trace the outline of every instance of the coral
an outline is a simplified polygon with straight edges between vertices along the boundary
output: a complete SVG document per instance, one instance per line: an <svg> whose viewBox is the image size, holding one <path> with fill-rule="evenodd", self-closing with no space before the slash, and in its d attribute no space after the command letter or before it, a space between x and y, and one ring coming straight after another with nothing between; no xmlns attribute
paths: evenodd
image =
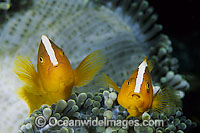
<svg viewBox="0 0 200 133"><path fill-rule="evenodd" d="M1 108L0 112L1 116L0 128L2 132L12 132L18 128L18 123L27 117L28 109L26 104L15 95L14 90L21 86L19 81L12 71L13 61L16 55L28 56L36 67L36 61L37 51L41 35L45 34L55 42L60 47L62 47L72 64L74 69L83 58L96 49L102 49L106 54L108 58L107 63L102 71L109 75L119 86L128 78L132 71L136 69L139 63L143 60L144 56L148 56L154 60L156 64L152 72L153 82L161 86L168 86L172 89L176 89L178 94L183 97L185 90L189 89L189 84L177 73L178 63L177 59L171 56L172 49L171 42L167 36L160 33L162 29L161 25L155 23L157 19L157 15L153 13L153 9L146 0L133 0L135 1L125 0L107 1L101 0L49 0L34 0L27 9L24 6L15 12L10 12L6 20L0 23L0 41L1 45L0 52L0 58L1 62L0 67L0 96ZM73 110L67 109L68 114L71 118L75 112L77 116L84 117L90 116L84 108L91 107L92 114L97 116L101 114L103 117L105 108L111 111L114 118L123 119L127 116L127 112L122 107L114 108L116 99L116 95L111 92L101 92L96 95L95 93L97 89L90 89L94 87L94 81L90 84L82 88L74 88L73 91L82 94L79 96L73 92L72 97L68 104L73 105ZM47 119L57 105L53 105L45 110L40 110L40 114L44 114ZM28 122L20 129L27 130L34 128ZM81 106L85 112L83 116L77 109L80 110ZM111 112L107 111L104 116L111 117ZM62 128L63 132L71 131L71 129ZM108 127L104 130L109 131L113 128ZM115 114L119 109L123 113ZM61 114L57 113L55 117L61 117ZM120 129L119 132L125 132L125 129ZM63 104L66 106L64 101L58 104ZM81 92L91 92L90 94ZM57 109L57 111L62 110L62 108ZM104 129L98 127L100 131ZM76 105L76 97L78 101ZM104 98L104 103L101 102ZM105 107L101 108L103 104Z"/></svg>

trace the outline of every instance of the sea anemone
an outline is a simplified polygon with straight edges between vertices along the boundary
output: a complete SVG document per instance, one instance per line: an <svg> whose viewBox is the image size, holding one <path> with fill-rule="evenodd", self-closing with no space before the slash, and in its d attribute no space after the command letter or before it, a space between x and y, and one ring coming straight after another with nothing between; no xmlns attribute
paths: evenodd
<svg viewBox="0 0 200 133"><path fill-rule="evenodd" d="M96 132L110 132L112 131L120 133L124 133L134 131L139 133L142 132L146 132L150 133L155 132L181 132L185 131L190 128L196 126L196 123L195 123L183 116L181 110L173 113L169 116L162 114L158 115L154 115L151 113L144 112L142 116L141 124L143 120L154 120L159 119L164 121L164 126L158 126L154 125L150 126L129 126L125 124L122 124L119 126L106 125L102 126L94 127L90 125L89 126L85 125L77 126L72 126L60 125L52 126L51 118L56 118L56 120L63 120L61 121L68 120L94 120L98 117L98 120L105 120L104 116L108 120L125 120L128 115L127 110L120 106L117 102L116 98L113 99L113 95L117 95L115 91L111 89L106 89L100 88L96 94L89 93L91 92L85 93L73 93L67 101L63 100L57 101L59 102L50 106L42 105L40 109L35 111L27 118L25 120L21 125L19 132L65 132ZM44 118L45 122L41 127L37 125L36 119L40 117ZM107 104L107 100L111 98L112 104Z"/></svg>

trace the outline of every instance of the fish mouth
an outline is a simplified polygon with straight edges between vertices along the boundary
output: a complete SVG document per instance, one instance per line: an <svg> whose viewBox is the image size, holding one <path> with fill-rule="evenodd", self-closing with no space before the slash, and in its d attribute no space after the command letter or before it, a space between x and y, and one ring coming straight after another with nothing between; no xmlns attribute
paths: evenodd
<svg viewBox="0 0 200 133"><path fill-rule="evenodd" d="M132 97L136 99L140 99L142 97L138 94L132 94Z"/></svg>
<svg viewBox="0 0 200 133"><path fill-rule="evenodd" d="M131 99L136 99L134 100L139 99L141 98L141 94L140 93L136 93L132 91L129 93L129 97L130 95Z"/></svg>

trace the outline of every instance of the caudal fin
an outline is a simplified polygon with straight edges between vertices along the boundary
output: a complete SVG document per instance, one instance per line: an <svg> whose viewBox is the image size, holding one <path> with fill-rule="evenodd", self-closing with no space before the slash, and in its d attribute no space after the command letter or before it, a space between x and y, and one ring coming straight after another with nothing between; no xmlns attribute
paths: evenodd
<svg viewBox="0 0 200 133"><path fill-rule="evenodd" d="M89 83L99 71L102 68L106 61L106 57L103 52L104 51L98 50L97 50L93 52L86 57L78 66L74 71L75 79L75 86L80 87Z"/></svg>
<svg viewBox="0 0 200 133"><path fill-rule="evenodd" d="M105 87L114 88L112 89L116 90L119 94L120 90L116 83L109 78L105 73L102 73L97 79L97 85Z"/></svg>
<svg viewBox="0 0 200 133"><path fill-rule="evenodd" d="M24 85L28 86L30 87L26 87L27 92L34 93L32 94L39 95L37 94L43 90L40 90L40 86L38 78L38 76L37 72L36 72L34 67L30 60L28 58L24 58L20 56L17 56L14 62L14 66L13 70L17 75L20 80L24 83Z"/></svg>
<svg viewBox="0 0 200 133"><path fill-rule="evenodd" d="M158 93L154 95L152 106L152 112L157 113L164 113L168 115L180 108L181 104L181 100L180 99L176 94L174 90L163 88L165 89L161 89L157 92Z"/></svg>

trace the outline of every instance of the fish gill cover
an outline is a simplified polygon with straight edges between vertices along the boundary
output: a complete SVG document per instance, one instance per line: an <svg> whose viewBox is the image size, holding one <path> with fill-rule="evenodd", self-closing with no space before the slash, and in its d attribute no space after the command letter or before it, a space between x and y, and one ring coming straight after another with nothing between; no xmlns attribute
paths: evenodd
<svg viewBox="0 0 200 133"><path fill-rule="evenodd" d="M182 111L173 112L171 116L160 115L149 119L161 118L165 120L165 127L160 128L152 127L119 128L109 127L103 127L99 128L89 127L70 128L66 127L46 128L36 128L33 122L35 117L39 114L48 117L52 115L60 119L79 118L84 119L96 116L100 117L106 116L118 119L125 119L129 113L117 103L116 99L108 99L117 93L113 90L99 89L92 83L82 88L73 88L74 93L68 101L60 101L50 107L43 105L40 110L36 111L28 118L28 109L26 103L18 98L14 91L22 85L16 75L12 71L15 55L28 56L36 67L37 52L41 34L45 34L60 46L67 55L74 69L81 60L94 50L102 49L107 56L108 59L102 71L109 75L118 85L122 84L138 66L139 63L147 56L154 60L156 65L151 75L154 84L170 87L170 89L176 90L180 97L184 97L184 93L189 87L188 82L181 77L177 72L178 62L176 58L171 56L172 49L171 42L167 35L161 34L162 26L155 23L157 19L157 15L153 13L153 9L146 0L119 0L115 1L93 0L36 0L31 2L28 8L24 8L11 13L7 12L7 8L1 8L1 16L4 20L0 26L0 41L1 45L0 50L0 58L1 62L0 67L0 97L1 105L0 116L1 114L0 128L2 132L15 132L19 130L19 132L52 131L72 132L93 131L101 132L114 130L117 132L126 132L131 130L137 132L146 131L150 132L157 131L161 132L176 131L182 132L196 124L182 115ZM15 3L11 4L14 8Z"/></svg>

